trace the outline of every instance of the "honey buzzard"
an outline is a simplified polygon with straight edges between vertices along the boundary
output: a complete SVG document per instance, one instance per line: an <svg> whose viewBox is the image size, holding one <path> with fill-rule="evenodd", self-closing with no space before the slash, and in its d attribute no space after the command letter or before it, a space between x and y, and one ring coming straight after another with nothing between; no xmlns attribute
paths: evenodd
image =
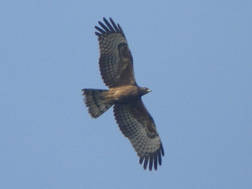
<svg viewBox="0 0 252 189"><path fill-rule="evenodd" d="M133 59L124 33L119 24L116 25L114 21L110 18L110 22L103 17L104 23L98 22L101 27L95 26L98 31L94 33L98 36L100 52L99 66L101 75L104 82L109 88L109 90L89 89L83 89L84 100L90 114L93 118L97 118L110 108L112 106L114 106L114 115L121 131L130 141L137 154L140 158L139 163L142 164L145 170L149 164L149 169L151 172L153 165L155 170L157 170L158 163L160 166L162 162L162 156L164 156L164 150L153 119L142 102L141 97L151 91L147 88L138 86L135 80L133 68Z"/></svg>

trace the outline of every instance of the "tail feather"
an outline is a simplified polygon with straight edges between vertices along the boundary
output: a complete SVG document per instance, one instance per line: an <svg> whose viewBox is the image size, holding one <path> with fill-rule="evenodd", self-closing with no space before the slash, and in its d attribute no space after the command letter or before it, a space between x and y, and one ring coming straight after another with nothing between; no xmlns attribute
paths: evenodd
<svg viewBox="0 0 252 189"><path fill-rule="evenodd" d="M114 103L108 102L108 101L104 99L104 97L108 91L108 90L90 89L83 89L83 94L85 97L84 101L85 101L86 106L88 107L88 111L93 118L97 118L109 109L113 104Z"/></svg>

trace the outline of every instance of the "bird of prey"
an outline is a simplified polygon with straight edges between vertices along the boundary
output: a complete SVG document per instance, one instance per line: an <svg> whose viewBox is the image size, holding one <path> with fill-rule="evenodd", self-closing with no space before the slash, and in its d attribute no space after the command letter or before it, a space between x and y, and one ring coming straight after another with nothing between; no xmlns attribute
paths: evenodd
<svg viewBox="0 0 252 189"><path fill-rule="evenodd" d="M98 118L112 106L113 106L115 119L121 131L130 141L137 154L140 158L139 163L142 164L145 170L148 165L150 172L154 166L154 169L157 170L158 163L160 166L162 162L162 156L164 156L164 150L152 116L148 112L141 99L142 96L150 92L151 90L147 88L138 86L135 80L133 65L133 59L124 33L119 24L117 24L110 18L110 22L103 17L104 23L98 22L100 26L95 26L96 31L95 33L98 37L100 53L99 64L100 71L103 81L109 89L108 90L94 89L83 89L84 101L88 109L88 111L93 118Z"/></svg>

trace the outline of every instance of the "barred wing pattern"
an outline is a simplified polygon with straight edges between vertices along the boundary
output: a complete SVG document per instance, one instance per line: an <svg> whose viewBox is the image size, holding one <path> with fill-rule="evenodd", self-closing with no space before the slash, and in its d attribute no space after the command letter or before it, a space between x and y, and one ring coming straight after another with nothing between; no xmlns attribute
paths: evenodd
<svg viewBox="0 0 252 189"><path fill-rule="evenodd" d="M164 152L162 144L156 129L155 124L152 118L146 109L144 105L140 99L138 102L130 104L124 105L118 104L114 106L114 114L121 131L130 141L135 150L140 158L140 164L144 163L144 169L146 169L149 163L149 170L152 170L153 166L156 171L157 169L157 164L162 165L162 156L164 156Z"/></svg>
<svg viewBox="0 0 252 189"><path fill-rule="evenodd" d="M103 17L105 24L98 22L101 27L95 26L95 28L100 32L94 32L98 37L99 42L100 54L99 64L100 70L101 75L104 82L109 88L114 87L125 85L136 85L133 68L133 59L130 51L128 45L127 41L122 29L119 24L116 25L110 17L110 23Z"/></svg>

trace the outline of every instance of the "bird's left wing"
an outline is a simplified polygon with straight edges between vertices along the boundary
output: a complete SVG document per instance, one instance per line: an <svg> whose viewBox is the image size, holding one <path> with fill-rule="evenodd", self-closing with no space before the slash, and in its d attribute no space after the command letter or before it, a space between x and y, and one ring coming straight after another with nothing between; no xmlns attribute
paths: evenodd
<svg viewBox="0 0 252 189"><path fill-rule="evenodd" d="M154 121L151 116L148 112L143 103L141 99L138 99L135 103L127 104L116 104L114 107L114 114L121 131L130 141L135 150L140 158L140 164L144 163L144 169L146 169L149 163L149 170L152 170L153 165L156 171L157 169L157 164L161 165L162 161L162 156L164 156L164 151L159 135L158 135Z"/></svg>

